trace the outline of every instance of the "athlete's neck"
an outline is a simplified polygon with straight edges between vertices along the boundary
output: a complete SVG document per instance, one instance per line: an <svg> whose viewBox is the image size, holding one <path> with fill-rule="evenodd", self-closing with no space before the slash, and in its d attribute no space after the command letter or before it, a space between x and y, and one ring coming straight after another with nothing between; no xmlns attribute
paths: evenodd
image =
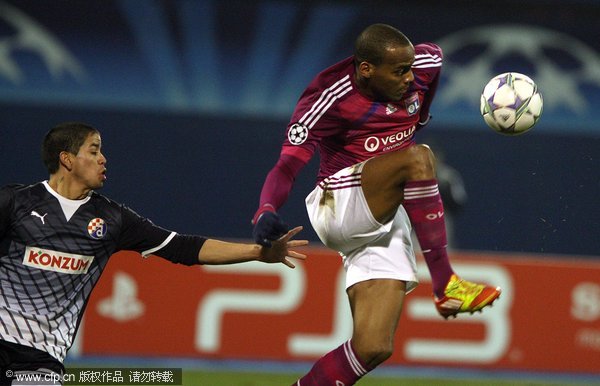
<svg viewBox="0 0 600 386"><path fill-rule="evenodd" d="M373 94L369 89L367 84L369 80L363 77L357 72L355 72L354 77L354 82L360 94L364 96L369 99L374 100L374 96Z"/></svg>
<svg viewBox="0 0 600 386"><path fill-rule="evenodd" d="M59 173L50 176L48 181L48 185L57 193L62 196L68 199L75 200L80 200L86 198L89 194L92 189L80 185L72 182L69 178L67 178Z"/></svg>

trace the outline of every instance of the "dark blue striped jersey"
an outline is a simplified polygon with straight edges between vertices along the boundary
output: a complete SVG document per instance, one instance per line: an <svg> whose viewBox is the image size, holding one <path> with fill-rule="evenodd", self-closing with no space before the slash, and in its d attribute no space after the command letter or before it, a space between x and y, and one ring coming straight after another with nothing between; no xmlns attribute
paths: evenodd
<svg viewBox="0 0 600 386"><path fill-rule="evenodd" d="M128 208L94 192L81 200L70 200L58 195L45 181L30 186L14 185L0 189L0 339L45 351L62 362L72 342L88 299L111 255L120 250L138 251L144 256L157 252L168 245L177 234L157 226ZM178 262L177 257L167 259Z"/></svg>

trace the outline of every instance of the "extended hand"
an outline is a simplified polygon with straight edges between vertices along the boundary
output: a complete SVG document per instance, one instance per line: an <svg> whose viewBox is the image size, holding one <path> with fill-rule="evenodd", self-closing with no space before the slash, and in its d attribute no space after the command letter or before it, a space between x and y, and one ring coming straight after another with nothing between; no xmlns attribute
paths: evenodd
<svg viewBox="0 0 600 386"><path fill-rule="evenodd" d="M270 247L262 246L261 253L259 260L266 263L278 263L280 262L291 268L295 268L295 265L287 258L293 258L302 260L306 259L306 255L290 250L288 249L291 248L308 245L308 240L291 240L291 238L301 231L304 227L298 226L289 231L277 240L272 241Z"/></svg>
<svg viewBox="0 0 600 386"><path fill-rule="evenodd" d="M272 242L278 239L287 233L289 229L288 225L284 223L279 215L275 212L265 211L257 218L253 231L253 236L256 243L265 247L270 247Z"/></svg>

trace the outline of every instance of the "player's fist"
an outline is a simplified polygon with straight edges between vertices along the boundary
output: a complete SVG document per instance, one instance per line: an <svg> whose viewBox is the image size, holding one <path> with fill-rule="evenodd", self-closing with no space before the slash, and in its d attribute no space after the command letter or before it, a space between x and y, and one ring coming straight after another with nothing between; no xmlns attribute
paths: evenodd
<svg viewBox="0 0 600 386"><path fill-rule="evenodd" d="M287 233L289 229L288 225L284 223L279 215L275 212L269 211L264 211L257 219L254 224L253 235L255 242L260 245L267 247L271 247L271 242L278 239Z"/></svg>

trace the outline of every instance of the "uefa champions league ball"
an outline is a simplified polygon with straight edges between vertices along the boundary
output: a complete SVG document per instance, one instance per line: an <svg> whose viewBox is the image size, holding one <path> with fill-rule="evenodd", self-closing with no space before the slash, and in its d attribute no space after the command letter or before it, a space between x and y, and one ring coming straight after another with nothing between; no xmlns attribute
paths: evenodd
<svg viewBox="0 0 600 386"><path fill-rule="evenodd" d="M529 131L537 122L541 116L543 108L543 101L542 96L533 80L527 76L516 72L508 72L496 76L489 81L483 90L480 101L480 111L487 125L497 132L506 135L518 135Z"/></svg>

